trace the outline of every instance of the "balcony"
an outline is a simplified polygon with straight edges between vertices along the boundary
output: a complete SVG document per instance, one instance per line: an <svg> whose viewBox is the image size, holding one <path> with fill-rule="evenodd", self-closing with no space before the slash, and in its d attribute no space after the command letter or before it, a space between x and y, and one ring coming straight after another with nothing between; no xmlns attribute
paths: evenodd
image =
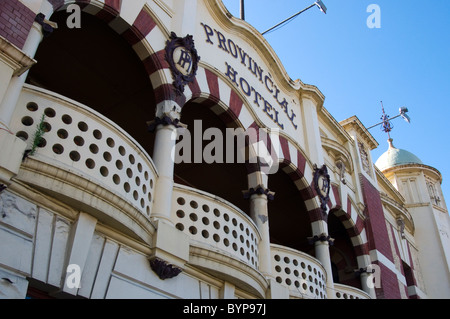
<svg viewBox="0 0 450 319"><path fill-rule="evenodd" d="M313 257L305 253L278 245L271 244L272 272L277 282L289 288L289 295L294 298L311 299L326 299L326 273L321 263Z"/></svg>
<svg viewBox="0 0 450 319"><path fill-rule="evenodd" d="M77 208L91 213L105 223L121 223L131 235L147 241L151 240L151 231L153 227L150 221L154 187L158 174L150 157L134 139L102 115L83 105L52 92L26 84L21 94L12 121L11 130L28 144L28 149L32 148L37 127L41 122L44 129L43 137L34 154L26 159L22 164L18 179L34 186L51 195L57 195L59 199Z"/></svg>
<svg viewBox="0 0 450 319"><path fill-rule="evenodd" d="M202 191L194 189L181 185L176 185L174 191L172 209L172 220L178 229L186 233L191 239L193 245L208 245L215 250L219 250L227 255L240 261L256 269L258 268L258 245L260 238L259 232L251 219L236 207L230 203L220 198Z"/></svg>
<svg viewBox="0 0 450 319"><path fill-rule="evenodd" d="M335 291L335 298L338 299L371 299L370 295L363 291L359 289L349 286L335 283L334 285Z"/></svg>

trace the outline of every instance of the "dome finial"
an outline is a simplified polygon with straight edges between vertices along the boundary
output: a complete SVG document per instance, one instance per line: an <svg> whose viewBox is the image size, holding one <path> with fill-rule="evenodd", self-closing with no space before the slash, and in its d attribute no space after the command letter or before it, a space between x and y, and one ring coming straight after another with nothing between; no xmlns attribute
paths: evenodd
<svg viewBox="0 0 450 319"><path fill-rule="evenodd" d="M393 144L393 138L389 138L388 140L389 148L395 148Z"/></svg>

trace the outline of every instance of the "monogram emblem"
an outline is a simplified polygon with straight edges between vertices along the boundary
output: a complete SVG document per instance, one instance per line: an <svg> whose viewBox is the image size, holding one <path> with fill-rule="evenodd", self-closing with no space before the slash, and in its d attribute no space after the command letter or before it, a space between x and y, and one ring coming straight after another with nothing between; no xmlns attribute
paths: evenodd
<svg viewBox="0 0 450 319"><path fill-rule="evenodd" d="M169 64L172 74L174 82L173 83L175 89L178 95L183 94L185 85L193 81L195 78L198 67L198 63L200 59L195 48L193 37L190 34L183 38L178 37L173 31L169 39L166 44L166 60Z"/></svg>

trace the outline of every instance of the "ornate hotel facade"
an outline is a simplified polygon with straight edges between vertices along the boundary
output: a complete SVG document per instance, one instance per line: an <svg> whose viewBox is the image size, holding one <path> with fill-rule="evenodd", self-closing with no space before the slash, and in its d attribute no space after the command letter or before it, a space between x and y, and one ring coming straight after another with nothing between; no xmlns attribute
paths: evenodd
<svg viewBox="0 0 450 319"><path fill-rule="evenodd" d="M324 106L324 96L317 87L290 79L275 52L254 27L230 14L220 0L91 0L75 1L53 0L2 0L0 4L0 294L3 298L137 298L252 299L256 298L349 299L450 298L450 220L441 187L442 177L438 170L421 162L416 156L389 143L389 149L374 163L370 151L380 146L356 116L337 122ZM233 133L231 146L219 140ZM244 145L236 145L242 134ZM243 151L243 161L236 160ZM208 162L206 154L216 159Z"/></svg>

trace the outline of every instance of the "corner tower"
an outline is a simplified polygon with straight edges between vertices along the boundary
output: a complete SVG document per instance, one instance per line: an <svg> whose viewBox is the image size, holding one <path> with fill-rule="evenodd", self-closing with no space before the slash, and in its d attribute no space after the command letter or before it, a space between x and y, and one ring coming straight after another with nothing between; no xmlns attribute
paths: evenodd
<svg viewBox="0 0 450 319"><path fill-rule="evenodd" d="M406 207L413 217L416 230L414 235L418 246L420 264L428 298L450 298L450 288L447 284L450 280L450 219L441 187L442 179L441 173L436 169L423 163L417 156L406 150L395 148L393 141L390 137L388 150L378 158L375 164L402 195L405 199Z"/></svg>

